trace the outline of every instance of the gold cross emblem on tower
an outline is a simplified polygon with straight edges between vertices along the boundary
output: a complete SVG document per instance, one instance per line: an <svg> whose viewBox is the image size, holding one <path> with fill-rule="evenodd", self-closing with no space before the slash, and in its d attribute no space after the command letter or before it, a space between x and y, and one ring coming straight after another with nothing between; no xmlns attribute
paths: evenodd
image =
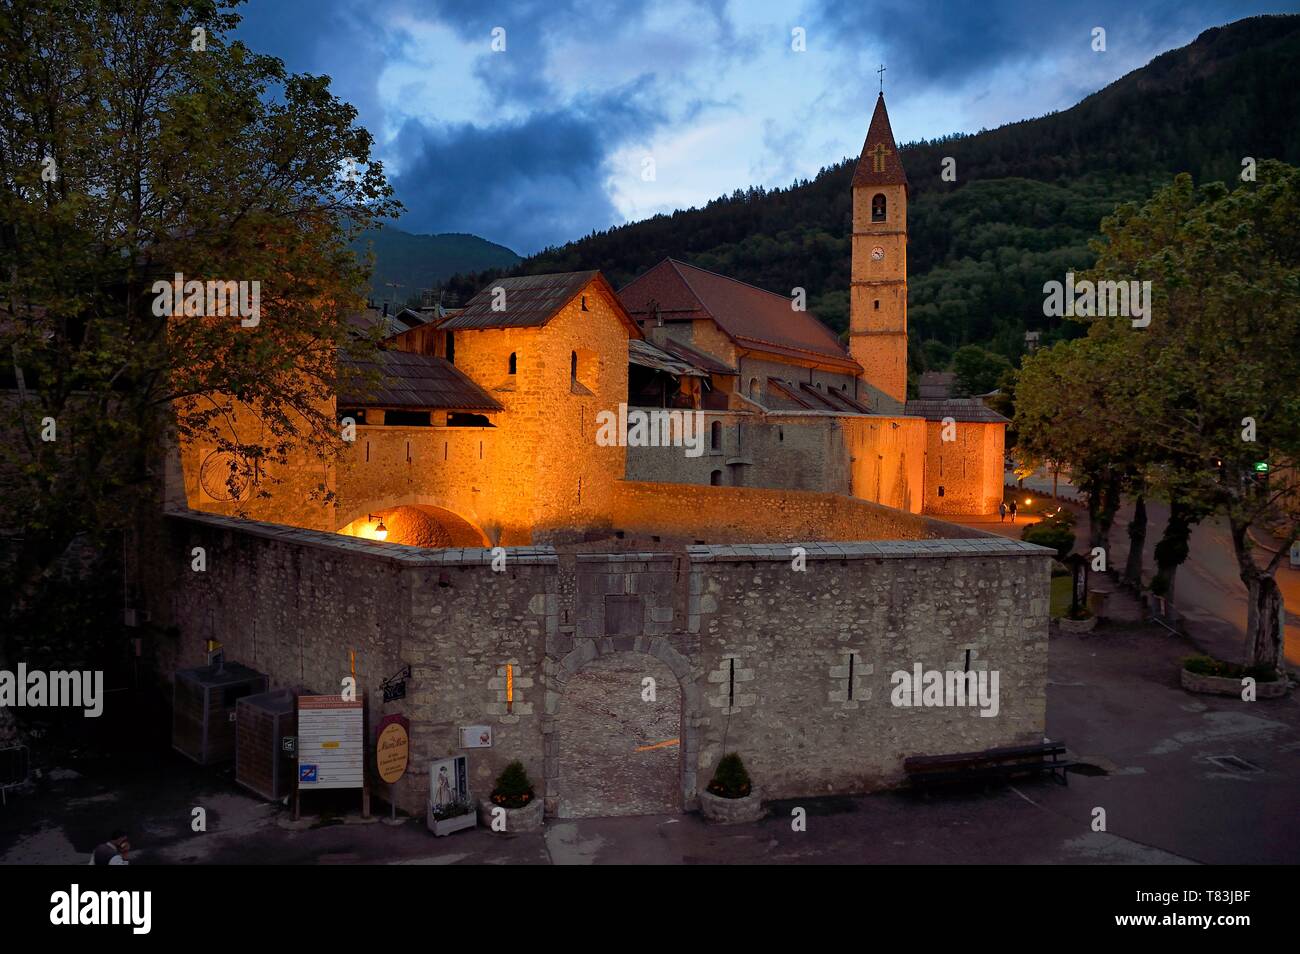
<svg viewBox="0 0 1300 954"><path fill-rule="evenodd" d="M878 173L884 171L885 156L892 154L882 143L878 143L871 153L873 161L873 171Z"/></svg>

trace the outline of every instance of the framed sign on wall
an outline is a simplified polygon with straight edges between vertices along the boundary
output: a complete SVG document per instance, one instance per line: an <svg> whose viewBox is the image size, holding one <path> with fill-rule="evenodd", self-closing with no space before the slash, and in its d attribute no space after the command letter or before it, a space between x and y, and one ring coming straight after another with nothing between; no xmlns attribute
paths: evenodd
<svg viewBox="0 0 1300 954"><path fill-rule="evenodd" d="M340 696L300 696L298 700L298 781L300 788L325 789L362 788L364 783L364 703L360 701L346 701Z"/></svg>
<svg viewBox="0 0 1300 954"><path fill-rule="evenodd" d="M460 727L460 748L485 748L492 747L492 727L487 725L477 725Z"/></svg>

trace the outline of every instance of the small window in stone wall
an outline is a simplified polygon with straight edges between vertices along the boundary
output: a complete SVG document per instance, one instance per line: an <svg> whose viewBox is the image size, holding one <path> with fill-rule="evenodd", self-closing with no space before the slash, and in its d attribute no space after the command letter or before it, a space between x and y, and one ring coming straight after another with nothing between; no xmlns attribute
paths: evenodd
<svg viewBox="0 0 1300 954"><path fill-rule="evenodd" d="M722 424L718 421L713 421L710 427L710 438L711 450L720 452L722 443Z"/></svg>
<svg viewBox="0 0 1300 954"><path fill-rule="evenodd" d="M846 709L855 709L859 707L859 703L871 699L871 691L867 686L867 679L874 671L874 665L863 662L860 650L852 649L847 651L847 655L836 660L828 669L832 687L828 692L828 701Z"/></svg>
<svg viewBox="0 0 1300 954"><path fill-rule="evenodd" d="M517 353L512 352L509 356L508 365L508 374L513 375L517 374Z"/></svg>
<svg viewBox="0 0 1300 954"><path fill-rule="evenodd" d="M517 659L511 659L496 667L495 675L488 681L488 688L495 700L488 704L487 712L505 724L514 724L519 722L521 716L530 716L534 714L532 702L526 701L525 695L533 686L533 680L525 676Z"/></svg>
<svg viewBox="0 0 1300 954"><path fill-rule="evenodd" d="M722 486L722 471L719 469L714 469L710 475L710 486Z"/></svg>
<svg viewBox="0 0 1300 954"><path fill-rule="evenodd" d="M385 426L417 426L426 427L431 426L430 411L411 411L389 410L384 413Z"/></svg>
<svg viewBox="0 0 1300 954"><path fill-rule="evenodd" d="M756 705L759 699L756 692L746 690L746 684L755 681L756 675L753 669L745 667L742 659L728 652L719 661L717 668L708 672L705 677L710 688L705 700L708 706L721 710L723 715L731 715Z"/></svg>
<svg viewBox="0 0 1300 954"><path fill-rule="evenodd" d="M479 414L452 412L447 415L447 427L494 427L487 416Z"/></svg>

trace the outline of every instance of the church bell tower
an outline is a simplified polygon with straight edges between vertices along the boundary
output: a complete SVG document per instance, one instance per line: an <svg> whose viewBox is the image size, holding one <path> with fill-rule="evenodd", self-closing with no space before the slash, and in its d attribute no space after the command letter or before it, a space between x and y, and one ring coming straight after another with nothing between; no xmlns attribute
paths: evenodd
<svg viewBox="0 0 1300 954"><path fill-rule="evenodd" d="M879 391L884 397L875 403L882 412L898 412L906 399L907 367L907 200L908 184L889 122L882 91L876 103L863 149L852 180L852 227L850 317L850 353L864 369L869 397Z"/></svg>

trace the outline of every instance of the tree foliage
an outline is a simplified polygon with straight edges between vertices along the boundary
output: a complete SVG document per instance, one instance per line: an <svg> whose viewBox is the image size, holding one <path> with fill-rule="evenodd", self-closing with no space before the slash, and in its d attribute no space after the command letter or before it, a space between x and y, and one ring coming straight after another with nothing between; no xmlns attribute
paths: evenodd
<svg viewBox="0 0 1300 954"><path fill-rule="evenodd" d="M98 541L110 530L130 525L158 472L161 445L171 434L233 451L250 467L282 461L294 450L328 456L337 445L331 405L338 349L355 347L345 316L359 310L366 271L347 244L362 229L397 210L379 164L370 161L371 136L355 124L356 111L330 94L327 78L287 73L282 63L227 38L238 22L235 0L14 2L0 13L0 341L0 385L9 403L0 461L0 524L22 530L17 552L5 563L11 614L76 537ZM179 273L187 280L260 282L260 320L244 328L238 316L158 316L155 284Z"/></svg>
<svg viewBox="0 0 1300 954"><path fill-rule="evenodd" d="M1096 266L1081 279L1151 282L1152 312L1149 326L1139 327L1126 315L1087 317L1088 337L1061 344L1026 361L1019 380L1017 422L1022 446L1072 464L1088 489L1119 476L1135 477L1176 505L1179 532L1157 547L1163 572L1186 555L1186 528L1211 513L1226 518L1248 600L1247 663L1279 665L1282 645L1282 605L1274 574L1290 543L1300 535L1300 505L1295 466L1300 457L1300 170L1269 159L1258 164L1257 177L1230 190L1216 181L1197 189L1184 173L1142 205L1126 204L1102 222L1102 238L1095 242ZM1282 549L1259 560L1249 531L1266 523L1282 537Z"/></svg>

